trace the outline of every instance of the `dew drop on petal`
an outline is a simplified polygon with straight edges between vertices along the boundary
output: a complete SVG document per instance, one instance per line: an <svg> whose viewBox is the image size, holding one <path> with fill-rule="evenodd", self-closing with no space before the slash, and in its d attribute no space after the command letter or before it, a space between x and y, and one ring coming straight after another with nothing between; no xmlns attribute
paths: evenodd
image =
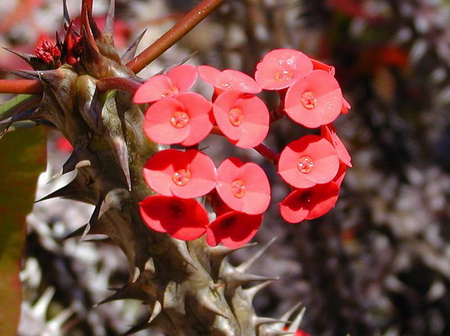
<svg viewBox="0 0 450 336"><path fill-rule="evenodd" d="M241 180L234 180L231 184L231 190L233 194L236 198L241 198L245 195L246 189L246 187L243 181Z"/></svg>
<svg viewBox="0 0 450 336"><path fill-rule="evenodd" d="M169 89L167 89L161 94L161 98L170 97L172 97L178 94L179 92L179 91L178 87L174 86Z"/></svg>
<svg viewBox="0 0 450 336"><path fill-rule="evenodd" d="M316 107L318 103L313 92L311 91L305 91L301 96L301 102L303 106L307 109L312 109Z"/></svg>
<svg viewBox="0 0 450 336"><path fill-rule="evenodd" d="M231 85L229 83L225 82L221 84L222 88L226 89L230 89L231 87Z"/></svg>
<svg viewBox="0 0 450 336"><path fill-rule="evenodd" d="M191 176L191 174L189 170L184 169L180 169L173 173L172 177L172 181L178 186L184 186L188 184L190 180Z"/></svg>
<svg viewBox="0 0 450 336"><path fill-rule="evenodd" d="M189 116L187 113L180 111L178 111L173 114L171 119L170 122L175 128L182 128L186 126L189 122Z"/></svg>
<svg viewBox="0 0 450 336"><path fill-rule="evenodd" d="M285 69L281 72L277 72L274 74L274 78L277 82L281 82L290 80L293 78L293 74L289 70Z"/></svg>
<svg viewBox="0 0 450 336"><path fill-rule="evenodd" d="M298 162L297 165L298 170L303 174L307 174L311 172L313 168L314 164L314 163L310 157L308 157L304 156L306 157L301 157Z"/></svg>
<svg viewBox="0 0 450 336"><path fill-rule="evenodd" d="M228 113L228 118L230 122L233 126L240 126L244 118L242 111L238 108L232 108Z"/></svg>

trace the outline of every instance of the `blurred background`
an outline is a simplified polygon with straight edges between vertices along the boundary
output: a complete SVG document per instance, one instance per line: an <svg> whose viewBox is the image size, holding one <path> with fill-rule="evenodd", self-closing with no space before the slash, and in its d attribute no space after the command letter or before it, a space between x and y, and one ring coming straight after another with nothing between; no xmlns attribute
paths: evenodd
<svg viewBox="0 0 450 336"><path fill-rule="evenodd" d="M336 121L335 127L353 157L353 168L348 170L336 208L322 218L297 224L288 224L281 219L277 205L288 192L274 168L255 153L236 149L222 139L211 137L205 142L206 151L218 162L233 154L258 163L271 175L273 203L255 240L263 245L273 238L277 239L251 271L257 274L281 277L267 287L255 298L255 308L260 315L277 317L300 301L307 310L300 328L311 336L441 336L450 335L450 137L450 0L225 0L223 5L186 37L139 74L145 78L192 55L191 64L208 64L220 69L233 68L253 75L256 64L267 51L278 48L294 48L335 67L336 76L352 109ZM140 303L134 301L112 302L92 308L111 293L108 288L118 288L128 280L126 259L116 247L61 238L88 221L92 211L90 206L62 200L50 200L37 204L28 218L28 239L22 275L24 290L23 312L19 332L20 336L49 335L118 335L145 317ZM62 0L17 0L0 3L0 45L25 52L32 52L43 38L54 39L54 33L62 29ZM141 47L149 45L199 2L186 0L116 0L116 46L123 51L146 28ZM40 178L37 199L69 182L71 175L48 183L68 156L70 149L58 133L49 130L48 169ZM274 126L265 144L278 152L289 142L304 134L303 128L281 119ZM3 48L0 52L0 69L26 69L26 64ZM94 12L101 26L108 6L106 1L94 0ZM235 264L245 260L259 248L252 247L233 254L231 258ZM80 0L67 0L72 18L80 14ZM264 98L271 108L277 104L275 95L267 94ZM137 335L161 335L156 331L142 331ZM11 74L2 71L2 78L14 78Z"/></svg>

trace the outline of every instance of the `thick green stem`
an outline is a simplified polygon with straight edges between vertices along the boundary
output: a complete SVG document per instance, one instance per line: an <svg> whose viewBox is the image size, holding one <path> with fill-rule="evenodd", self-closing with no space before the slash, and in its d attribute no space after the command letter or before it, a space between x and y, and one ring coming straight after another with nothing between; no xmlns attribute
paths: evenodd
<svg viewBox="0 0 450 336"><path fill-rule="evenodd" d="M224 1L222 0L204 0L185 16L173 27L162 36L154 43L133 59L126 64L132 71L136 73L140 72L143 68L149 64L163 53L178 41L191 30L206 17L217 7Z"/></svg>

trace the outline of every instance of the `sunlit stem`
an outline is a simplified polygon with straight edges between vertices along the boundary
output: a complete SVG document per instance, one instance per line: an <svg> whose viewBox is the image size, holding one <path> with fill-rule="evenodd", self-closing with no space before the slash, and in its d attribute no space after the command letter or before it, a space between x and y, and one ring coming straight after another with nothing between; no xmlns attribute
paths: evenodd
<svg viewBox="0 0 450 336"><path fill-rule="evenodd" d="M99 91L101 92L105 92L111 90L120 90L128 92L134 94L136 91L141 85L141 84L135 81L126 78L112 77L110 78L105 78L98 80L96 84Z"/></svg>
<svg viewBox="0 0 450 336"><path fill-rule="evenodd" d="M253 148L255 150L265 158L269 161L275 165L277 164L280 156L280 154L272 150L268 147L262 143Z"/></svg>
<svg viewBox="0 0 450 336"><path fill-rule="evenodd" d="M126 65L135 73L139 72L173 45L177 42L198 24L223 2L223 0L204 0L193 9L174 26L162 36L158 40L129 62Z"/></svg>
<svg viewBox="0 0 450 336"><path fill-rule="evenodd" d="M42 84L39 80L32 80L24 79L10 80L0 79L0 93L4 93L19 94L21 93L26 94L35 94L43 92L44 88Z"/></svg>
<svg viewBox="0 0 450 336"><path fill-rule="evenodd" d="M280 155L280 154L272 150L262 143L252 148L256 151L269 161L274 164L276 165L278 162ZM211 132L209 133L217 135L224 136L223 132L217 127L219 126L214 126Z"/></svg>

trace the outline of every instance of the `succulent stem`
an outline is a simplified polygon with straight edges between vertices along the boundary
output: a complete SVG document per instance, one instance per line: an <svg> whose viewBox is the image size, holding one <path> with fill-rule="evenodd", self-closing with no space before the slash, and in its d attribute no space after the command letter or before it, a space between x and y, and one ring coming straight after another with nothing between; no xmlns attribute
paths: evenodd
<svg viewBox="0 0 450 336"><path fill-rule="evenodd" d="M0 93L4 93L21 94L19 93L28 94L35 94L43 92L43 86L41 81L37 80L19 79L15 80L10 80L0 79Z"/></svg>
<svg viewBox="0 0 450 336"><path fill-rule="evenodd" d="M135 74L139 72L173 45L177 42L213 11L217 7L224 1L222 0L204 0L186 15L174 26L156 41L133 59L126 64Z"/></svg>

